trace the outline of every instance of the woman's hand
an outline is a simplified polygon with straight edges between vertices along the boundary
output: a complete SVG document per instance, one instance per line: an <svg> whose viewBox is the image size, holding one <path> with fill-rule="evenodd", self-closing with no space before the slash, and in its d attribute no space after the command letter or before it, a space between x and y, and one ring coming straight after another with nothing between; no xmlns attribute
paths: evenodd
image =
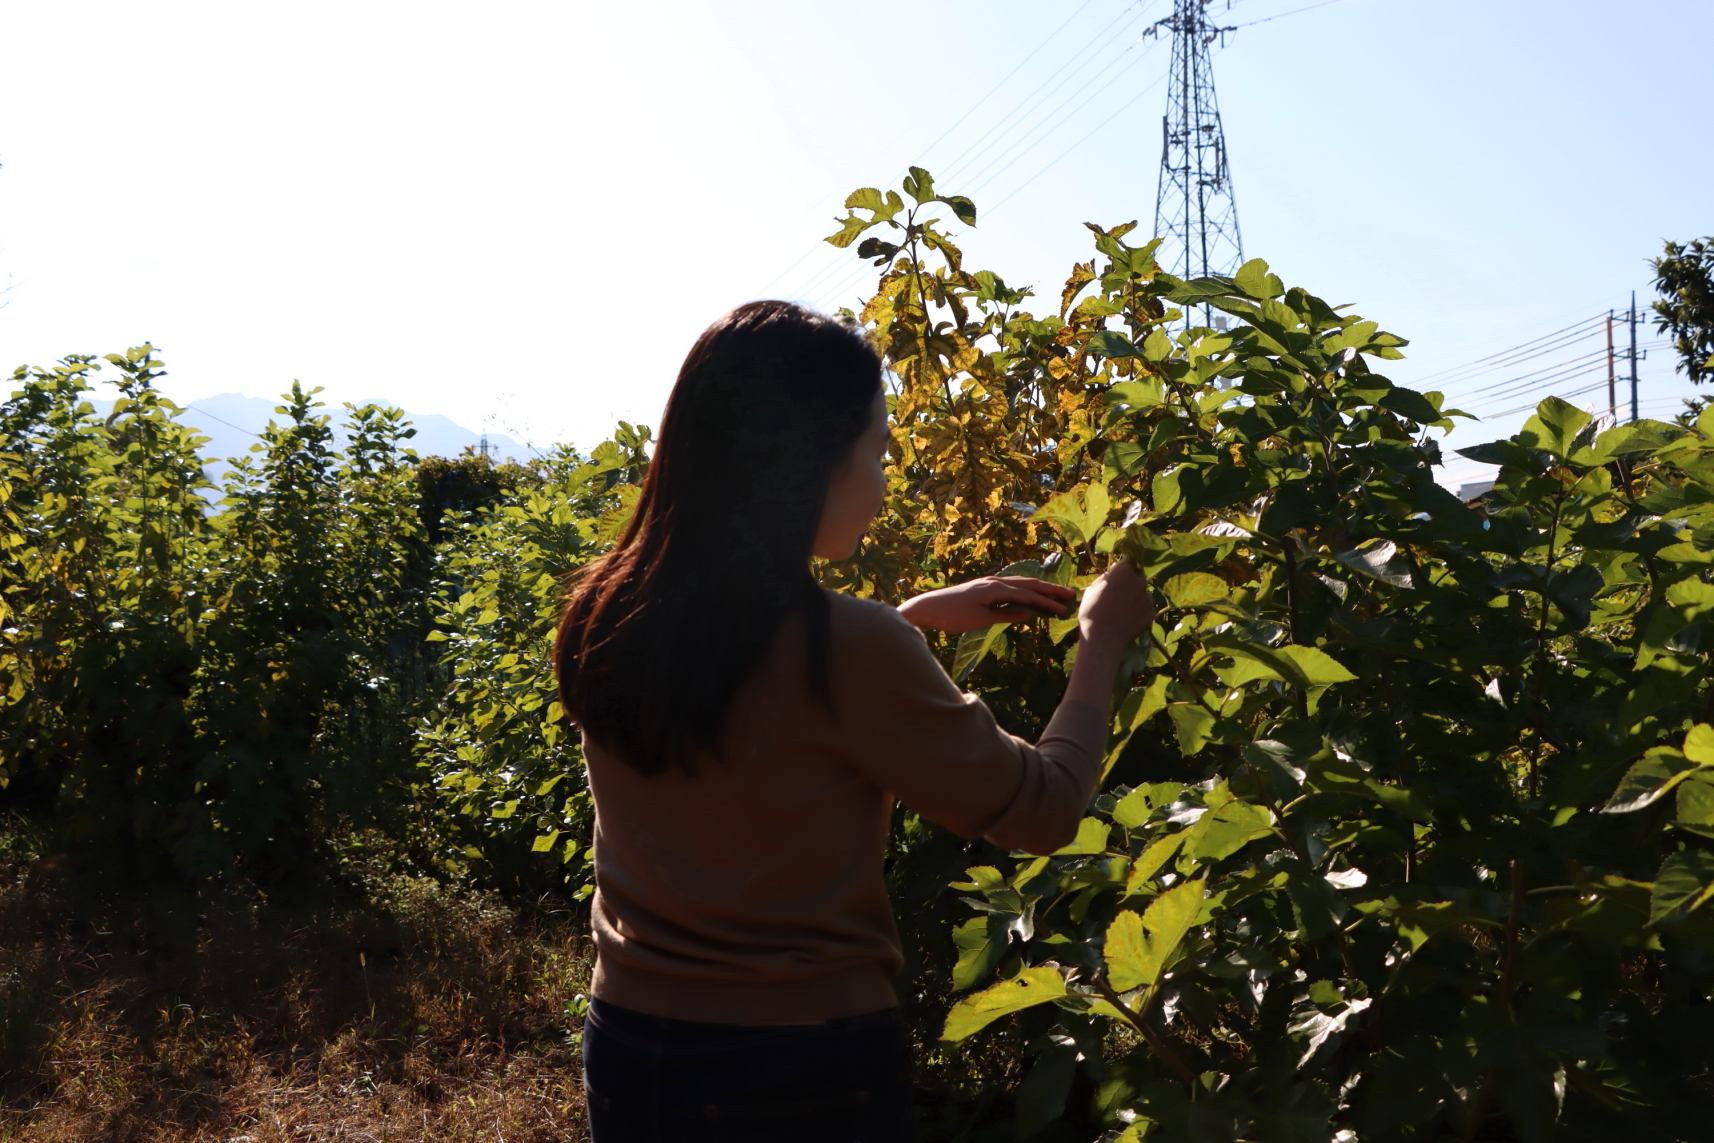
<svg viewBox="0 0 1714 1143"><path fill-rule="evenodd" d="M1156 614L1147 579L1126 558L1115 561L1099 579L1085 590L1079 610L1080 643L1084 649L1099 648L1116 654L1150 628Z"/></svg>
<svg viewBox="0 0 1714 1143"><path fill-rule="evenodd" d="M1021 622L1039 615L1062 616L1068 613L1067 601L1075 598L1076 592L1069 588L1026 576L991 576L924 593L909 600L898 608L900 615L919 628L957 634L1001 623Z"/></svg>
<svg viewBox="0 0 1714 1143"><path fill-rule="evenodd" d="M1105 710L1111 703L1117 673L1128 645L1148 630L1154 619L1154 607L1147 579L1126 558L1114 562L1105 573L1085 590L1079 610L1080 635L1075 664L1064 699L1089 702Z"/></svg>

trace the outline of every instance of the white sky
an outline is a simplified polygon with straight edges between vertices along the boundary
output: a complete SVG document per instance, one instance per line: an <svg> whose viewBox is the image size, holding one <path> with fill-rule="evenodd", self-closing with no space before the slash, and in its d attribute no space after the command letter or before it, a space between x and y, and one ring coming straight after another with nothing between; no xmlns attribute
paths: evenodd
<svg viewBox="0 0 1714 1143"><path fill-rule="evenodd" d="M968 263L1055 296L1067 266L1089 253L1082 222L1152 221L1167 48L1138 34L1171 0L865 0L629 0L625 2L302 0L293 4L15 0L0 7L7 90L0 117L0 364L36 363L153 340L173 370L166 391L185 400L225 391L272 396L298 377L336 402L375 397L536 442L600 440L616 417L654 422L685 348L708 320L747 298L781 294L827 308L856 300L862 285L854 256L822 246L845 193L919 163L984 210L979 228L963 237ZM1288 280L1375 319L1414 343L1391 375L1402 384L1650 295L1648 265L1662 241L1714 234L1714 149L1706 146L1706 74L1694 47L1714 42L1714 4L1704 0L1344 0L1240 30L1214 59L1246 246ZM1684 386L1662 350L1643 363L1644 415L1670 415ZM1240 0L1212 15L1235 25L1303 8L1309 0ZM1455 447L1510 432L1522 415L1459 431ZM1483 469L1454 459L1447 480L1476 479Z"/></svg>

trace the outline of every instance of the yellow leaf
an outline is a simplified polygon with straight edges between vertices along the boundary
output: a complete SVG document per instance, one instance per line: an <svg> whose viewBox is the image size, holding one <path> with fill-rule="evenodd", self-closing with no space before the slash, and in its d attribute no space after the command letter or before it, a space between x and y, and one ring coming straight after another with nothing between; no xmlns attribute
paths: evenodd
<svg viewBox="0 0 1714 1143"><path fill-rule="evenodd" d="M1172 577L1164 584L1162 590L1167 599L1174 607L1187 608L1199 606L1227 598L1230 590L1225 581L1214 575L1204 572L1189 572Z"/></svg>
<svg viewBox="0 0 1714 1143"><path fill-rule="evenodd" d="M1183 832L1169 835L1156 840L1135 861L1127 879L1124 896L1128 897L1142 890L1175 856L1184 838Z"/></svg>
<svg viewBox="0 0 1714 1143"><path fill-rule="evenodd" d="M1180 884L1157 897L1141 915L1129 910L1120 912L1107 931L1104 948L1109 980L1114 989L1121 992L1140 986L1154 986L1202 909L1204 881L1197 880Z"/></svg>
<svg viewBox="0 0 1714 1143"><path fill-rule="evenodd" d="M1110 829L1108 823L1092 817L1085 817L1080 822L1076 837L1071 843L1055 851L1053 856L1064 856L1101 853L1105 848L1109 839Z"/></svg>
<svg viewBox="0 0 1714 1143"><path fill-rule="evenodd" d="M1064 980L1054 966L1039 966L1025 969L1016 976L960 1000L948 1014L941 1039L952 1042L961 1041L1002 1016L1066 995Z"/></svg>
<svg viewBox="0 0 1714 1143"><path fill-rule="evenodd" d="M1714 728L1705 723L1698 723L1691 728L1684 743L1683 751L1687 758L1703 766L1714 765Z"/></svg>

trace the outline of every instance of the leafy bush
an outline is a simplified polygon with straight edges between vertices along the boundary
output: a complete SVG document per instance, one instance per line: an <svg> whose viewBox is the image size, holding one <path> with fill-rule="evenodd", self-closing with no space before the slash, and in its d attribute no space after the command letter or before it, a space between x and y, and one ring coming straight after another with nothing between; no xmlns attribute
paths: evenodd
<svg viewBox="0 0 1714 1143"><path fill-rule="evenodd" d="M481 513L515 499L522 488L539 484L541 477L536 467L510 461L495 463L490 457L467 450L463 455L453 458L434 456L424 458L415 465L415 477L419 498L419 515L429 541L437 545L448 537L447 515Z"/></svg>
<svg viewBox="0 0 1714 1143"><path fill-rule="evenodd" d="M328 419L297 385L251 455L234 462L218 511L209 511L197 437L153 386L162 366L147 346L104 359L118 371L122 397L104 421L82 397L98 362L74 357L52 370L16 372L17 391L0 409L0 620L0 786L56 816L58 841L90 878L117 885L189 884L239 875L261 885L307 886L339 828L396 821L397 794L415 777L408 728L417 691L428 569L401 413L372 407L350 410L348 447L335 453Z"/></svg>
<svg viewBox="0 0 1714 1143"><path fill-rule="evenodd" d="M1462 414L1375 373L1405 342L1248 262L1230 278L1173 279L1124 227L1091 227L1095 249L1044 316L994 273L968 271L937 209L973 226L977 208L914 169L900 192L861 189L834 240L877 262L882 277L861 316L892 371L893 443L885 511L854 559L820 569L829 585L888 600L1007 567L1080 586L1118 554L1154 576L1161 617L1128 661L1100 790L1074 844L1054 855L1004 854L898 812L887 870L909 956L900 994L920 1047L931 1135L1020 1139L1339 1140L1697 1138L1714 1109L1707 1024L1714 981L1714 686L1714 419L1595 428L1587 414L1550 399L1518 435L1465 452L1500 467L1494 491L1468 506L1434 483L1435 431ZM513 475L415 466L396 412L351 410L352 443L339 454L310 395L297 388L211 512L194 435L151 385L161 366L147 347L109 358L126 397L104 421L83 401L94 359L19 374L0 415L0 775L8 805L33 807L87 872L134 887L236 877L275 887L311 886L355 836L425 843L438 873L522 892L587 891L590 802L553 687L549 647L566 576L605 549L637 498L648 432L628 426L586 457L567 448ZM1073 620L974 632L939 649L1013 731L1034 736L1054 708L1076 649Z"/></svg>
<svg viewBox="0 0 1714 1143"><path fill-rule="evenodd" d="M593 809L583 775L580 748L558 704L552 649L568 574L608 548L635 503L647 458L648 431L622 423L614 439L595 448L587 460L567 447L550 454L536 469L539 483L487 516L473 519L443 547L436 607L437 628L427 638L442 643L442 658L452 675L446 693L419 731L419 749L450 816L441 840L443 866L513 888L568 889L581 900L592 890L588 852Z"/></svg>
<svg viewBox="0 0 1714 1143"><path fill-rule="evenodd" d="M1658 1139L1695 1139L1713 1114L1706 1028L1714 979L1714 748L1707 650L1714 647L1714 417L1689 428L1643 421L1597 433L1588 415L1550 398L1516 437L1464 452L1502 467L1485 505L1466 506L1431 479L1440 453L1429 432L1461 415L1372 371L1405 342L1249 263L1230 278L1173 279L1120 228L1093 227L1097 257L1074 268L1056 311L1040 319L993 273L971 273L931 211L939 203L973 224L976 210L914 169L904 192L856 191L837 246L881 226L857 251L885 268L864 313L897 379L891 494L874 542L829 578L890 599L1007 563L1086 581L1107 553L1126 553L1154 577L1162 609L1114 722L1104 786L1074 844L1053 855L998 854L905 818L895 834L893 885L916 952L907 1001L941 1075L1018 1075L1012 1133L1083 1139L1105 1127L1127 1139L1222 1140L1603 1139L1623 1130ZM1016 731L1034 732L1062 686L1070 621L964 636L955 658ZM970 913L950 934L932 874L954 869Z"/></svg>

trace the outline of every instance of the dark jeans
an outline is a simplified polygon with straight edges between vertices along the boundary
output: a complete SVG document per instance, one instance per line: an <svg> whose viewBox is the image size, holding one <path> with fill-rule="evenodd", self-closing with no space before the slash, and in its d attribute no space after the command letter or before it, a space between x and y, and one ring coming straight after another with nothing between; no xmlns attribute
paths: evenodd
<svg viewBox="0 0 1714 1143"><path fill-rule="evenodd" d="M910 1103L910 1054L899 1017L891 1010L819 1024L757 1027L691 1022L656 1017L591 1000L583 1034L584 1077L592 1143L720 1143L907 1143L914 1139Z"/></svg>

